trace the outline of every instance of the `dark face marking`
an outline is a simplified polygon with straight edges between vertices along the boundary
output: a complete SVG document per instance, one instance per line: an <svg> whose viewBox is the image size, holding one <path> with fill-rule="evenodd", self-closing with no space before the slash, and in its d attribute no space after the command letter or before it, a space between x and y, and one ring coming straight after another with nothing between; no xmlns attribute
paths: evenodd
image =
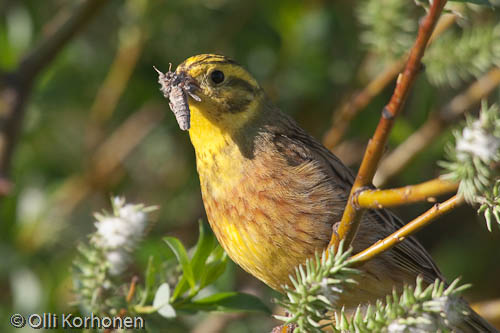
<svg viewBox="0 0 500 333"><path fill-rule="evenodd" d="M227 79L226 86L237 89L242 90L250 94L254 95L258 89L258 88L252 85L248 82L240 78L234 77L230 77L228 78Z"/></svg>
<svg viewBox="0 0 500 333"><path fill-rule="evenodd" d="M219 96L224 96L224 101L225 111L232 114L240 113L245 111L250 103L258 96L259 88L253 85L247 81L237 77L231 76L227 78L225 82L220 88L221 91L227 91L227 94L216 94Z"/></svg>
<svg viewBox="0 0 500 333"><path fill-rule="evenodd" d="M244 112L249 104L252 102L253 98L245 98L241 96L238 96L234 98L230 98L225 102L226 108L228 112L234 114L242 112Z"/></svg>

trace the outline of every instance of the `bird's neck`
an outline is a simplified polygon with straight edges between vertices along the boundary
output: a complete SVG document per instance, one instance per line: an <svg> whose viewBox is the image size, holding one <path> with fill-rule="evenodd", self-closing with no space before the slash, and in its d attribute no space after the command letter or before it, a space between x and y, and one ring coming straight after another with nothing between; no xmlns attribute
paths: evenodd
<svg viewBox="0 0 500 333"><path fill-rule="evenodd" d="M196 106L190 106L191 116L191 123L189 133L191 141L197 153L208 152L216 152L226 146L231 144L232 141L231 136L231 132L229 129L217 124L211 119L201 109Z"/></svg>
<svg viewBox="0 0 500 333"><path fill-rule="evenodd" d="M243 156L248 157L245 144L251 142L256 129L260 126L264 113L260 105L262 96L259 96L249 105L245 111L231 114L218 114L210 110L202 109L203 105L199 104L190 105L191 117L191 124L189 132L190 138L197 154L212 154L221 152L223 150L223 155L229 158L227 150L231 148L238 148Z"/></svg>
<svg viewBox="0 0 500 333"><path fill-rule="evenodd" d="M227 194L228 189L235 187L241 180L243 172L242 167L246 164L242 163L244 158L234 138L234 132L214 122L206 116L203 111L194 106L189 108L191 109L191 126L189 132L190 138L195 150L197 167L204 199L209 196L215 199L219 199Z"/></svg>

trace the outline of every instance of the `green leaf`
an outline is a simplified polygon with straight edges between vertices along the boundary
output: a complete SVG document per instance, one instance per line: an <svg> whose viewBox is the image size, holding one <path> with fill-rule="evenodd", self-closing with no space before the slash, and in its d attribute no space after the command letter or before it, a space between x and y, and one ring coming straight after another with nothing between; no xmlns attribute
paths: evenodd
<svg viewBox="0 0 500 333"><path fill-rule="evenodd" d="M205 268L201 274L200 283L200 289L201 289L211 284L215 281L224 273L227 266L227 256L224 252L223 258L214 262L211 262L205 265Z"/></svg>
<svg viewBox="0 0 500 333"><path fill-rule="evenodd" d="M492 223L492 215L491 211L489 207L487 207L485 212L484 215L486 220L487 226L488 231L490 232L492 231L491 227Z"/></svg>
<svg viewBox="0 0 500 333"><path fill-rule="evenodd" d="M171 237L165 237L164 240L174 253L178 261L181 265L183 272L183 278L185 277L189 284L190 288L194 289L196 285L192 268L189 258L185 249L181 242L177 238Z"/></svg>
<svg viewBox="0 0 500 333"><path fill-rule="evenodd" d="M158 289L155 295L153 303L153 307L156 308L158 313L162 316L166 318L174 318L176 315L175 309L171 305L169 302L170 296L170 286L166 283L162 283Z"/></svg>
<svg viewBox="0 0 500 333"><path fill-rule="evenodd" d="M199 221L199 235L193 256L190 262L195 282L198 286L197 288L191 288L192 296L199 290L208 284L205 283L207 274L214 274L213 269L207 266L206 262L208 258L214 251L213 251L216 244L215 238L212 233L208 232L201 218ZM172 302L176 300L181 295L185 293L189 288L186 277L184 275L179 281L172 295ZM208 267L209 271L206 271Z"/></svg>
<svg viewBox="0 0 500 333"><path fill-rule="evenodd" d="M271 313L267 306L258 298L252 295L234 292L222 292L224 293L219 293L178 306L178 310L205 311L239 312L264 312L269 314Z"/></svg>
<svg viewBox="0 0 500 333"><path fill-rule="evenodd" d="M156 265L154 265L153 260L153 256L149 256L148 263L145 275L145 290L142 299L140 303L142 305L146 303L149 296L152 292L156 281Z"/></svg>
<svg viewBox="0 0 500 333"><path fill-rule="evenodd" d="M214 261L207 263L203 266L204 269L199 273L198 286L195 290L194 288L193 291L202 289L211 284L219 278L224 272L227 266L227 255L221 247L217 246L211 253L211 258L214 258ZM186 281L186 278L183 276L179 281L173 293L171 301L174 302L178 297L186 292L190 288ZM191 294L190 296L195 296L195 294Z"/></svg>
<svg viewBox="0 0 500 333"><path fill-rule="evenodd" d="M204 224L200 218L199 223L199 237L195 248L195 252L192 258L191 263L192 268L193 272L195 278L199 277L205 268L205 263L207 259L212 251L215 245L215 237L211 233L207 231Z"/></svg>
<svg viewBox="0 0 500 333"><path fill-rule="evenodd" d="M179 296L183 294L190 288L184 275L182 277L177 284L172 296L171 302L174 302Z"/></svg>
<svg viewBox="0 0 500 333"><path fill-rule="evenodd" d="M493 6L489 0L450 0L450 2L457 2L470 3L479 5L483 5L491 7L493 7Z"/></svg>

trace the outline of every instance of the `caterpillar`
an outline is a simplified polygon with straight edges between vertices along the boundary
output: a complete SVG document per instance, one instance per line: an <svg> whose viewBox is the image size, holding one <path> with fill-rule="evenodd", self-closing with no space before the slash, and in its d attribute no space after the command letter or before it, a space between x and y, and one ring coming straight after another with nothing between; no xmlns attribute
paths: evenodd
<svg viewBox="0 0 500 333"><path fill-rule="evenodd" d="M161 86L160 91L163 93L164 97L168 99L170 108L174 114L181 130L188 130L190 127L190 112L187 95L191 96L194 100L201 101L201 98L194 93L197 87L193 80L183 73L179 74L171 71L172 64L170 64L168 72L164 73L159 70L154 66L153 67L159 75L158 81Z"/></svg>

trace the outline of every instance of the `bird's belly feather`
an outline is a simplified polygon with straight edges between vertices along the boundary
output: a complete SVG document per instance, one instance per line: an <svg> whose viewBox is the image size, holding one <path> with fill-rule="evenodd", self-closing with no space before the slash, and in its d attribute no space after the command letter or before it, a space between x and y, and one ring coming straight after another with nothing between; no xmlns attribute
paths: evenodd
<svg viewBox="0 0 500 333"><path fill-rule="evenodd" d="M209 222L218 240L232 259L243 268L275 289L280 290L282 285L289 283L289 276L297 265L304 263L306 259L325 248L331 233L331 221L327 221L330 217L326 216L324 207L313 207L311 200L303 195L296 195L293 185L282 181L287 178L279 174L287 171L280 165L273 166L267 161L261 161L257 158L253 161L238 161L237 157L231 159L231 177L230 181L225 180L221 162L211 155L215 160L196 161L204 164L199 170L203 199ZM210 173L207 163L218 165L217 175ZM315 195L314 190L309 195Z"/></svg>

